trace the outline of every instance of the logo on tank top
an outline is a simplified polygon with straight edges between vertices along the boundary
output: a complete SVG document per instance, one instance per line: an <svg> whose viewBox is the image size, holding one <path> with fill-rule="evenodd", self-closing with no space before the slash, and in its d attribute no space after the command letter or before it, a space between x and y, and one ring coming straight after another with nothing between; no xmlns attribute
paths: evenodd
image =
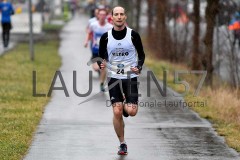
<svg viewBox="0 0 240 160"><path fill-rule="evenodd" d="M115 56L127 56L130 54L127 52L123 50L125 49L121 48L115 48L117 49L113 50L112 55Z"/></svg>
<svg viewBox="0 0 240 160"><path fill-rule="evenodd" d="M120 68L124 68L124 64L118 64L117 67Z"/></svg>

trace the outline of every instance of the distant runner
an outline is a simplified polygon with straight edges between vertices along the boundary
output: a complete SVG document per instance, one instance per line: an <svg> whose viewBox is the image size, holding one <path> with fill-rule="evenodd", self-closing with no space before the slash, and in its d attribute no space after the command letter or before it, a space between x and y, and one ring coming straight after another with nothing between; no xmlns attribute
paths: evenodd
<svg viewBox="0 0 240 160"><path fill-rule="evenodd" d="M1 22L2 26L2 34L3 44L4 48L7 48L9 43L10 35L10 31L12 28L11 19L11 15L15 14L14 13L14 10L12 4L6 0L3 0L0 4L0 9L2 16Z"/></svg>
<svg viewBox="0 0 240 160"><path fill-rule="evenodd" d="M89 29L87 36L86 41L84 46L87 47L88 45L88 41L91 40L91 35L92 37L92 42L91 46L92 52L92 57L91 59L93 60L98 57L99 48L99 44L101 36L105 33L113 28L113 26L109 23L106 21L107 11L104 9L99 9L98 12L98 21L93 22L90 24ZM98 62L94 62L93 64L93 68L94 70L99 72L100 78L100 90L104 92L104 86L103 84L105 80L106 74L106 70L102 70L100 71L99 67L97 63Z"/></svg>

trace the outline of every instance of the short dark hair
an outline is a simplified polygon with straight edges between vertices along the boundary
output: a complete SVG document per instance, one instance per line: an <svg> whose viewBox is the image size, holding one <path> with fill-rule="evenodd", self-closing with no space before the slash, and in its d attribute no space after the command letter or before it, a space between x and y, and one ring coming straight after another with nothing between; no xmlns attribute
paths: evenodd
<svg viewBox="0 0 240 160"><path fill-rule="evenodd" d="M120 7L124 9L124 14L125 12L125 8L121 6L116 6L112 9L111 13L113 17L113 12L116 7Z"/></svg>

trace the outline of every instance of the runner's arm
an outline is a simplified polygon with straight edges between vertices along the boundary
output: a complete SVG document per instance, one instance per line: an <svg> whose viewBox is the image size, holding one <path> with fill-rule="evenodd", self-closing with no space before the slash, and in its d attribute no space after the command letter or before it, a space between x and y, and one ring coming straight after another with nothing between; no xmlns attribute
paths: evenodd
<svg viewBox="0 0 240 160"><path fill-rule="evenodd" d="M107 45L108 41L108 33L107 32L103 34L100 39L99 52L99 57L103 59L104 60L108 61ZM98 62L99 68L101 63L102 62Z"/></svg>
<svg viewBox="0 0 240 160"><path fill-rule="evenodd" d="M88 42L92 39L93 35L93 33L90 27L88 30L84 44L84 47L87 47L88 46Z"/></svg>
<svg viewBox="0 0 240 160"><path fill-rule="evenodd" d="M142 67L144 63L145 57L145 55L141 39L140 35L136 32L132 30L131 37L132 35L132 41L137 51L138 55L138 64L137 66L141 72Z"/></svg>
<svg viewBox="0 0 240 160"><path fill-rule="evenodd" d="M100 39L99 53L99 57L101 57L101 58L106 60L107 62L108 60L107 48L108 38L108 33L107 32L103 34Z"/></svg>

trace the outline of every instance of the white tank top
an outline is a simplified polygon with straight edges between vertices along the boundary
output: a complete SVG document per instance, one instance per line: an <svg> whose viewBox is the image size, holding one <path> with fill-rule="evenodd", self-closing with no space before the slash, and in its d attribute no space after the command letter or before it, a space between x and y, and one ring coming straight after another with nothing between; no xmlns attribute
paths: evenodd
<svg viewBox="0 0 240 160"><path fill-rule="evenodd" d="M110 23L106 22L103 26L100 25L98 21L96 21L92 23L91 22L90 29L92 31L93 35L92 50L94 53L98 53L99 51L99 49L100 39L102 35L113 28L113 27Z"/></svg>
<svg viewBox="0 0 240 160"><path fill-rule="evenodd" d="M137 53L135 47L132 42L131 35L132 29L131 29L127 27L127 31L126 36L121 40L115 40L112 34L112 30L109 30L108 33L108 42L107 46L108 58L107 66L108 70L108 77L110 77L120 79L127 79L127 72L129 72L131 67L133 67L137 66ZM130 75L130 79L131 78L139 76L135 74L136 73L131 73Z"/></svg>

